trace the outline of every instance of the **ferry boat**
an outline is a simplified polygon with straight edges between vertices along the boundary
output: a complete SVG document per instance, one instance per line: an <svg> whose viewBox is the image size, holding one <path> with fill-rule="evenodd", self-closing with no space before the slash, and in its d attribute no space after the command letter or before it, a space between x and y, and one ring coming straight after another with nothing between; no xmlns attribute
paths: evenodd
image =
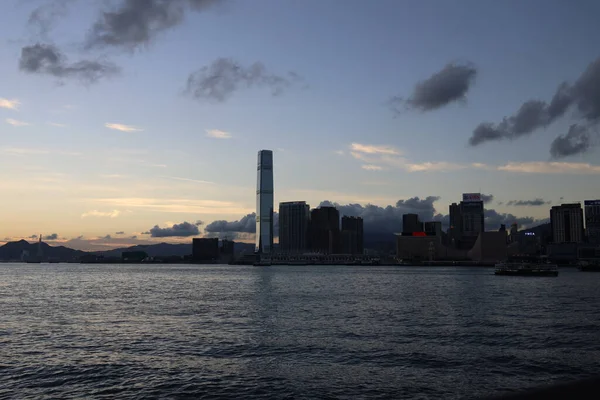
<svg viewBox="0 0 600 400"><path fill-rule="evenodd" d="M516 276L537 276L554 277L558 276L558 266L555 264L548 263L538 259L513 259L495 265L495 275Z"/></svg>

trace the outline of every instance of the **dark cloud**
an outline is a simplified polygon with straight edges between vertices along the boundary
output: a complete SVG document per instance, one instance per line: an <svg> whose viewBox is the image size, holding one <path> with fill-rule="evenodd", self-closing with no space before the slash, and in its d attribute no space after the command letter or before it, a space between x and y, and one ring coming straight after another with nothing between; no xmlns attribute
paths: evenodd
<svg viewBox="0 0 600 400"><path fill-rule="evenodd" d="M87 37L85 45L87 49L112 47L121 48L132 51L142 46L148 45L160 34L182 23L187 11L201 12L223 0L120 0L119 6L109 11L103 12L92 28Z"/></svg>
<svg viewBox="0 0 600 400"><path fill-rule="evenodd" d="M219 58L209 65L203 67L189 75L186 87L186 93L199 100L206 100L220 102L227 100L233 93L242 88L263 87L270 89L273 96L282 94L284 90L296 83L303 81L303 78L294 72L290 72L284 76L273 74L267 71L266 67L262 63L257 62L246 68L230 58Z"/></svg>
<svg viewBox="0 0 600 400"><path fill-rule="evenodd" d="M134 235L129 238L131 239L137 239L137 235Z"/></svg>
<svg viewBox="0 0 600 400"><path fill-rule="evenodd" d="M28 239L38 239L39 237L40 236L35 234L33 236L32 234L29 238L28 236Z"/></svg>
<svg viewBox="0 0 600 400"><path fill-rule="evenodd" d="M109 234L108 234L105 236L100 238L103 240L111 240L112 238L113 237Z"/></svg>
<svg viewBox="0 0 600 400"><path fill-rule="evenodd" d="M507 202L506 205L511 206L540 206L551 203L550 201L546 201L540 198L537 198L533 200L512 200Z"/></svg>
<svg viewBox="0 0 600 400"><path fill-rule="evenodd" d="M216 220L209 224L205 227L205 231L209 233L228 232L256 233L256 213L250 213L238 220L230 222L225 220Z"/></svg>
<svg viewBox="0 0 600 400"><path fill-rule="evenodd" d="M484 212L485 226L486 230L497 230L502 224L509 226L515 222L521 228L528 228L549 222L547 219L536 219L532 217L516 217L515 215L508 213L499 213L493 209L486 209Z"/></svg>
<svg viewBox="0 0 600 400"><path fill-rule="evenodd" d="M28 26L33 29L36 35L41 38L46 38L48 34L53 28L57 20L67 15L70 4L76 0L49 0L38 6L30 13L28 21Z"/></svg>
<svg viewBox="0 0 600 400"><path fill-rule="evenodd" d="M115 233L117 235L123 235L126 233L124 231L120 231Z"/></svg>
<svg viewBox="0 0 600 400"><path fill-rule="evenodd" d="M592 144L590 129L580 125L574 124L571 125L567 134L558 136L551 144L550 151L551 156L556 159L567 157L573 155L584 153L589 150Z"/></svg>
<svg viewBox="0 0 600 400"><path fill-rule="evenodd" d="M447 65L440 71L434 74L426 80L417 83L411 97L406 100L397 96L391 99L390 103L394 111L399 112L403 107L407 109L417 109L423 111L429 111L437 109L456 101L466 100L466 95L474 81L477 74L477 70L473 65L469 63L462 65L452 63Z"/></svg>
<svg viewBox="0 0 600 400"><path fill-rule="evenodd" d="M67 79L74 78L86 83L92 83L102 78L114 75L119 72L119 68L112 63L96 60L97 61L84 60L69 64L66 58L55 45L37 43L35 45L23 47L21 51L21 57L19 63L19 69L25 72L35 74L47 74L62 79Z"/></svg>
<svg viewBox="0 0 600 400"><path fill-rule="evenodd" d="M493 195L489 194L489 195L481 193L481 198L485 205L493 201L494 197Z"/></svg>
<svg viewBox="0 0 600 400"><path fill-rule="evenodd" d="M547 126L565 114L573 104L576 108L579 116L589 125L594 125L598 123L600 118L600 58L590 64L572 86L565 82L559 85L550 103L539 100L529 100L522 105L515 115L504 119L498 124L483 122L476 127L469 141L470 146L476 146L488 141L494 141L508 139L515 139L531 133L540 128ZM570 140L564 141L564 137L558 137L556 158L585 151L589 147L581 143L581 133L573 146ZM562 150L563 146L566 151L564 156Z"/></svg>
<svg viewBox="0 0 600 400"><path fill-rule="evenodd" d="M156 225L147 232L142 233L144 234L149 234L153 237L184 237L195 236L200 234L197 222L196 223L183 222L179 224L175 224L171 227L161 228L157 225Z"/></svg>
<svg viewBox="0 0 600 400"><path fill-rule="evenodd" d="M58 238L58 234L54 233L50 235L48 235L43 237L44 240L57 240Z"/></svg>
<svg viewBox="0 0 600 400"><path fill-rule="evenodd" d="M338 210L341 216L355 216L363 218L363 228L366 233L397 233L402 232L402 215L409 213L418 214L421 221L425 222L434 220L435 210L433 203L441 198L435 196L429 196L423 199L415 197L405 200L400 200L394 205L389 205L384 207L368 204L364 206L360 204L354 204L342 205L328 201L321 202L320 206L335 206Z"/></svg>

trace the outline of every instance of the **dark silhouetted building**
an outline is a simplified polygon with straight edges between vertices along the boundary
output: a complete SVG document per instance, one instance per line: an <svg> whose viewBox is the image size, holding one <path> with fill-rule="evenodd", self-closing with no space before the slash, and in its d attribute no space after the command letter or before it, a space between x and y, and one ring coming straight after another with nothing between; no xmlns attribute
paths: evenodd
<svg viewBox="0 0 600 400"><path fill-rule="evenodd" d="M220 251L218 238L194 238L192 244L192 260L198 262L211 262L219 260Z"/></svg>
<svg viewBox="0 0 600 400"><path fill-rule="evenodd" d="M463 200L460 204L460 211L462 222L461 233L463 237L477 237L480 233L485 231L484 224L484 205L479 193L465 193L463 196Z"/></svg>
<svg viewBox="0 0 600 400"><path fill-rule="evenodd" d="M588 241L593 244L600 245L600 200L584 200L585 216L585 227Z"/></svg>
<svg viewBox="0 0 600 400"><path fill-rule="evenodd" d="M339 213L335 207L324 206L312 210L309 227L309 235L310 247L312 251L317 252L331 254L339 253L340 242Z"/></svg>
<svg viewBox="0 0 600 400"><path fill-rule="evenodd" d="M262 254L267 254L271 253L273 246L273 222L274 200L273 160L273 152L270 150L262 150L258 152L257 178L256 221L256 245L255 252Z"/></svg>
<svg viewBox="0 0 600 400"><path fill-rule="evenodd" d="M409 235L415 232L423 232L423 224L419 220L419 216L416 214L404 214L402 218L403 220L403 226L402 233L411 236Z"/></svg>
<svg viewBox="0 0 600 400"><path fill-rule="evenodd" d="M429 222L425 222L424 225L424 229L425 233L429 236L442 236L442 223L439 221L431 221Z"/></svg>
<svg viewBox="0 0 600 400"><path fill-rule="evenodd" d="M307 242L308 234L308 230L310 219L310 206L303 201L297 201L293 202L283 202L279 204L279 246L280 252L290 254L305 253L308 249Z"/></svg>
<svg viewBox="0 0 600 400"><path fill-rule="evenodd" d="M221 242L220 253L220 262L225 263L230 263L233 261L234 257L235 242L227 239L223 239Z"/></svg>
<svg viewBox="0 0 600 400"><path fill-rule="evenodd" d="M578 243L583 241L584 237L583 211L580 203L572 203L570 204L563 204L559 206L552 206L550 213L550 219L551 221L553 244L567 243Z"/></svg>
<svg viewBox="0 0 600 400"><path fill-rule="evenodd" d="M342 237L342 253L349 254L363 254L364 250L363 237L363 219L359 217L354 217L344 216L341 221L342 227L341 235Z"/></svg>
<svg viewBox="0 0 600 400"><path fill-rule="evenodd" d="M449 238L454 247L458 246L461 238L462 226L462 219L460 209L460 205L456 203L452 203L449 207L450 225L448 231Z"/></svg>

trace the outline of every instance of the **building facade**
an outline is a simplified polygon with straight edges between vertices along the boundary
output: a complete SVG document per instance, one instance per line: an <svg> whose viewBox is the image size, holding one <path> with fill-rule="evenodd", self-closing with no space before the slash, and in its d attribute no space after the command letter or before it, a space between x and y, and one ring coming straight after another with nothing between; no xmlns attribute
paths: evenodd
<svg viewBox="0 0 600 400"><path fill-rule="evenodd" d="M550 215L552 234L552 239L554 244L567 243L578 243L584 240L583 210L580 203L573 203L569 204L563 204L559 206L554 206L551 208Z"/></svg>
<svg viewBox="0 0 600 400"><path fill-rule="evenodd" d="M403 226L402 233L409 234L416 232L423 232L423 226L422 222L420 222L418 214L403 214L402 218L403 220Z"/></svg>
<svg viewBox="0 0 600 400"><path fill-rule="evenodd" d="M270 150L262 150L258 152L257 175L256 222L256 243L255 252L261 254L271 254L273 246L273 222L274 200L273 160L273 152Z"/></svg>
<svg viewBox="0 0 600 400"><path fill-rule="evenodd" d="M584 200L585 216L585 226L587 239L590 243L595 244L600 244L600 200Z"/></svg>
<svg viewBox="0 0 600 400"><path fill-rule="evenodd" d="M310 206L303 201L297 201L293 202L283 202L279 204L279 248L282 253L295 254L303 253L308 251L307 238L308 240L308 228L310 220Z"/></svg>
<svg viewBox="0 0 600 400"><path fill-rule="evenodd" d="M335 254L340 252L340 242L339 211L334 207L319 207L311 211L311 215L309 229L310 251L327 254Z"/></svg>
<svg viewBox="0 0 600 400"><path fill-rule="evenodd" d="M213 262L219 259L219 243L218 238L194 238L192 242L192 260L198 262Z"/></svg>
<svg viewBox="0 0 600 400"><path fill-rule="evenodd" d="M462 236L473 237L477 237L480 233L485 231L484 224L484 207L483 202L480 198L479 194L463 194L463 200L460 204L460 212L462 223L461 232Z"/></svg>
<svg viewBox="0 0 600 400"><path fill-rule="evenodd" d="M363 219L359 217L355 217L343 216L341 222L341 235L342 241L341 248L341 252L345 254L363 254L364 250L363 235Z"/></svg>

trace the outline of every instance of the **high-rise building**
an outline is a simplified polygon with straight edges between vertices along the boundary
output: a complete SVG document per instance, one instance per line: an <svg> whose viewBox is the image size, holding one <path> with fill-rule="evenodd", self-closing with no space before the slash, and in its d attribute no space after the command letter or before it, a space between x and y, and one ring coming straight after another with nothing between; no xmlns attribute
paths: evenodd
<svg viewBox="0 0 600 400"><path fill-rule="evenodd" d="M461 238L462 226L462 218L460 209L460 205L456 203L452 203L449 207L450 226L448 230L449 240L454 246L458 246L458 244Z"/></svg>
<svg viewBox="0 0 600 400"><path fill-rule="evenodd" d="M429 236L442 236L442 225L441 221L431 221L429 222L425 222L424 225L424 229L425 233Z"/></svg>
<svg viewBox="0 0 600 400"><path fill-rule="evenodd" d="M297 201L293 202L283 202L279 204L279 247L281 252L286 253L305 253L308 249L307 243L308 233L308 227L310 219L310 206L304 201Z"/></svg>
<svg viewBox="0 0 600 400"><path fill-rule="evenodd" d="M460 204L460 212L462 221L461 232L462 237L477 237L480 233L485 231L484 226L484 206L479 193L465 193L463 196L463 200Z"/></svg>
<svg viewBox="0 0 600 400"><path fill-rule="evenodd" d="M585 226L588 242L595 244L600 244L600 200L584 200L585 216Z"/></svg>
<svg viewBox="0 0 600 400"><path fill-rule="evenodd" d="M359 217L355 217L343 216L341 224L342 247L341 251L345 254L363 254L364 250L363 235L363 219Z"/></svg>
<svg viewBox="0 0 600 400"><path fill-rule="evenodd" d="M419 220L419 216L416 214L403 214L402 218L403 220L403 227L402 232L405 234L411 234L415 232L423 232L423 224Z"/></svg>
<svg viewBox="0 0 600 400"><path fill-rule="evenodd" d="M256 243L255 252L262 254L267 254L271 253L273 246L273 222L274 200L273 160L273 152L270 150L262 150L258 152L257 179L256 218Z"/></svg>
<svg viewBox="0 0 600 400"><path fill-rule="evenodd" d="M317 252L331 254L339 253L340 242L339 211L334 207L324 206L312 210L309 228L309 239L312 251Z"/></svg>
<svg viewBox="0 0 600 400"><path fill-rule="evenodd" d="M552 207L550 213L553 243L557 244L562 243L575 243L582 242L584 238L583 211L580 203L571 203Z"/></svg>
<svg viewBox="0 0 600 400"><path fill-rule="evenodd" d="M219 247L218 238L194 238L192 242L192 259L195 261L202 262L215 261L219 259Z"/></svg>

